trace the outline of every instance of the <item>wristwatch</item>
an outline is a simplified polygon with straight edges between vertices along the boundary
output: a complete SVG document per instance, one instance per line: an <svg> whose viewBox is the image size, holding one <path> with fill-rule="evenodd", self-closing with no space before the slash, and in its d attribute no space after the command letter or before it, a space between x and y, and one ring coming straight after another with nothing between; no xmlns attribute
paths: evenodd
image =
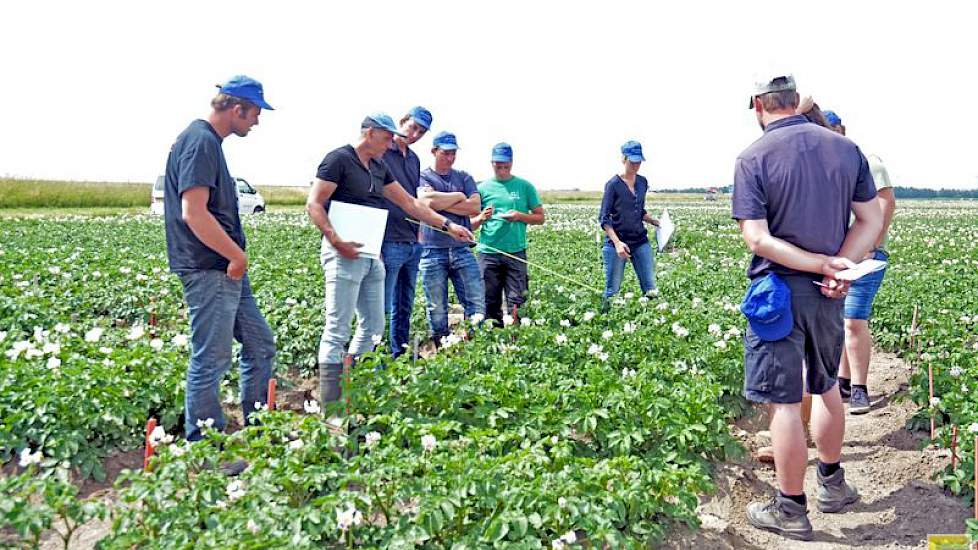
<svg viewBox="0 0 978 550"><path fill-rule="evenodd" d="M449 226L450 226L452 222L450 220L446 219L444 223L442 224L441 229L444 232L449 232Z"/></svg>

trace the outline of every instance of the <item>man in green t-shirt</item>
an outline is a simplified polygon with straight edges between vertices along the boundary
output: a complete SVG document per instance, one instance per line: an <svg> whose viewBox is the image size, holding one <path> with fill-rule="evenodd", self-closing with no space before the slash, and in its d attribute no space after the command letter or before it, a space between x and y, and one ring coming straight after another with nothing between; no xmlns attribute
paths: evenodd
<svg viewBox="0 0 978 550"><path fill-rule="evenodd" d="M493 146L491 159L495 176L478 185L482 209L481 213L471 219L472 229L481 228L477 250L485 286L486 317L502 324L503 316L502 297L505 288L507 306L518 306L524 303L528 284L527 280L526 251L527 246L526 225L543 225L545 217L544 210L534 186L529 182L511 174L513 155L512 147L504 142Z"/></svg>

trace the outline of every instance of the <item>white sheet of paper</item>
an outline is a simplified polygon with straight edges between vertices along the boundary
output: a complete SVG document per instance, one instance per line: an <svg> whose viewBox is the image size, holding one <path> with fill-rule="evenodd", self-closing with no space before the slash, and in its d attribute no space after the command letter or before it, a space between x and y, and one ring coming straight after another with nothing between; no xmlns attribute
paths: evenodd
<svg viewBox="0 0 978 550"><path fill-rule="evenodd" d="M388 210L369 207L337 201L331 201L329 212L330 223L342 240L358 242L364 244L359 250L360 256L375 259L379 259L386 226Z"/></svg>
<svg viewBox="0 0 978 550"><path fill-rule="evenodd" d="M658 251L662 251L668 243L675 230L675 226L671 220L670 216L667 209L664 209L659 219L659 225L656 229L656 237L658 245Z"/></svg>
<svg viewBox="0 0 978 550"><path fill-rule="evenodd" d="M844 270L837 273L835 278L843 280L854 281L864 276L885 268L888 262L872 259L868 259L861 262L855 267Z"/></svg>

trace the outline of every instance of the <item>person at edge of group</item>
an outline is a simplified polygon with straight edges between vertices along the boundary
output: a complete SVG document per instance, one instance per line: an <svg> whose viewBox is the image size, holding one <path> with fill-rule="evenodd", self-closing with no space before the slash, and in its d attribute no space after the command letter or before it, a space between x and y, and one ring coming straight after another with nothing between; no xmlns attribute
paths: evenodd
<svg viewBox="0 0 978 550"><path fill-rule="evenodd" d="M386 206L389 212L381 254L385 270L384 306L389 323L389 342L391 355L395 358L405 352L409 341L411 315L415 300L416 284L422 249L418 241L419 227L407 219L407 214L396 204L385 197ZM383 153L383 161L394 178L412 198L416 198L420 177L420 159L410 147L425 135L432 125L433 116L425 107L415 106L399 122L399 130L405 137L395 136L390 147Z"/></svg>
<svg viewBox="0 0 978 550"><path fill-rule="evenodd" d="M602 251L605 273L605 285L603 308L607 309L610 298L619 292L623 278L625 262L630 259L643 294L656 288L654 265L654 251L649 241L645 222L657 227L660 223L646 211L645 205L648 183L646 178L638 174L641 164L645 160L641 144L635 141L629 141L621 146L623 173L612 177L605 185L599 215L599 225L605 235Z"/></svg>
<svg viewBox="0 0 978 550"><path fill-rule="evenodd" d="M854 281L846 298L844 310L845 342L839 372L839 387L842 398L849 398L849 413L855 415L864 414L870 411L871 407L868 390L868 374L871 358L873 341L869 326L873 303L882 283L886 268ZM877 200L883 216L883 228L866 258L887 261L889 256L885 249L888 231L895 211L895 198L888 172L880 158L874 155L867 155L869 165L877 190ZM834 111L825 111L824 115L832 129L842 135L846 135L846 130L839 116Z"/></svg>
<svg viewBox="0 0 978 550"><path fill-rule="evenodd" d="M458 243L426 223L421 229L422 257L420 264L422 283L426 298L426 309L433 340L436 347L442 346L442 339L450 334L448 319L448 281L451 280L458 302L462 305L465 318L478 324L485 316L485 301L484 286L478 263L470 247L473 243ZM467 173L453 168L458 148L457 138L454 134L442 131L434 137L432 152L435 164L422 172L418 195L431 208L467 230L471 227L470 217L479 214L481 201L474 179Z"/></svg>
<svg viewBox="0 0 978 550"><path fill-rule="evenodd" d="M882 215L875 201L876 193L867 160L853 142L796 114L799 98L793 76L780 74L757 81L750 103L764 134L738 156L735 168L732 213L753 256L747 272L751 282L741 308L749 323L744 335L745 357L745 397L754 402L768 404L771 415L770 427L779 492L768 502L753 502L746 508L749 524L796 540L813 539L804 486L808 455L799 406L805 386L813 396L812 430L817 450L817 506L822 513L837 513L860 498L857 489L847 481L840 460L846 419L836 379L844 339L842 318L843 298L849 291L849 283L836 277L837 272L854 266L872 247L882 228Z"/></svg>
<svg viewBox="0 0 978 550"><path fill-rule="evenodd" d="M192 345L186 384L185 409L185 433L188 441L202 440L204 426L223 431L226 425L219 397L219 385L232 362L232 340L242 343L239 358L241 406L245 423L250 425L257 405L265 404L276 351L273 333L256 304L249 281L246 239L239 217L236 184L229 172L222 148L223 139L230 135L245 137L258 122L262 109L273 110L265 100L261 82L239 74L223 84L211 102L212 111L207 120L195 120L180 134L171 148L165 169L164 214L169 267L180 279L189 312ZM234 476L247 466L243 461L238 461L224 472Z"/></svg>
<svg viewBox="0 0 978 550"><path fill-rule="evenodd" d="M381 209L386 208L385 198L397 205L408 215L440 228L452 238L469 243L473 238L469 229L431 210L420 200L411 196L394 178L381 159L390 146L395 135L403 137L388 114L376 113L363 118L360 137L356 145L346 145L328 153L319 166L315 180L307 198L306 209L311 221L323 235L320 258L324 273L325 322L318 353L321 402L337 401L341 393L340 383L345 346L350 339L351 323L355 311L357 318L357 327L347 352L354 357L372 350L384 331L384 286L385 272L382 260L360 256L358 250L363 244L355 241L357 235L339 235L331 225L328 213L331 201L338 201Z"/></svg>
<svg viewBox="0 0 978 550"><path fill-rule="evenodd" d="M513 149L508 143L498 143L492 148L491 160L494 176L479 184L478 189L481 200L482 211L471 219L472 230L479 228L478 260L484 282L486 315L501 326L503 322L503 293L508 308L522 306L528 289L527 254L527 225L542 225L545 220L545 211L535 188L529 181L512 175Z"/></svg>

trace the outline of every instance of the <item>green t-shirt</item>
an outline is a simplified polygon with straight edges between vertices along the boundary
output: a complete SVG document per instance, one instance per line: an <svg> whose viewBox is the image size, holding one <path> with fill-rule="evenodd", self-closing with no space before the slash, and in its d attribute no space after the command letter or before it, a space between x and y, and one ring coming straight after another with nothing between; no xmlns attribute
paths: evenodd
<svg viewBox="0 0 978 550"><path fill-rule="evenodd" d="M507 253L515 253L527 249L526 224L522 222L510 222L499 217L511 209L527 213L542 205L533 184L523 179L515 176L504 182L491 178L479 184L478 188L483 209L491 205L495 208L492 217L481 225L477 251L481 253L496 253L500 250ZM485 247L490 245L492 249Z"/></svg>

